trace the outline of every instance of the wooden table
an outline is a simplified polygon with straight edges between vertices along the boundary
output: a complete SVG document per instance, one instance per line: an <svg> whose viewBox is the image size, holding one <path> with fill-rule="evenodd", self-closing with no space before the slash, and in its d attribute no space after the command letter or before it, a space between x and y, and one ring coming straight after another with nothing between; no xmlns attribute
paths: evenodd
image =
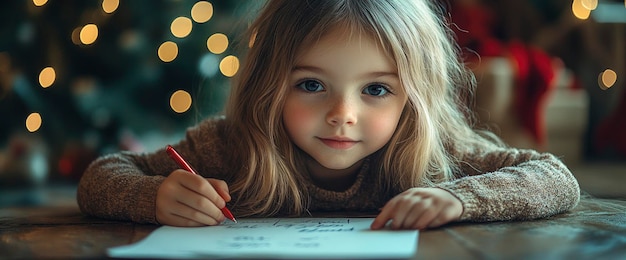
<svg viewBox="0 0 626 260"><path fill-rule="evenodd" d="M419 243L417 259L587 259L626 259L626 201L585 199L574 211L542 220L521 222L466 223L450 225L436 230L422 231L419 236ZM51 207L8 208L0 209L0 259L26 259L49 258L61 259L76 258L105 258L107 248L136 242L146 236L158 226L105 220L89 217L81 214L76 205L64 205Z"/></svg>

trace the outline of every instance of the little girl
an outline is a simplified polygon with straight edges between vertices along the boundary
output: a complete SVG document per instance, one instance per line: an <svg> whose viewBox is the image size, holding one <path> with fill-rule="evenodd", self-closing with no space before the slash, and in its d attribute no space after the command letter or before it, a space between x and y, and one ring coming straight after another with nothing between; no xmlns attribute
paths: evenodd
<svg viewBox="0 0 626 260"><path fill-rule="evenodd" d="M424 0L269 0L260 15L250 28L251 46L231 93L223 116L207 119L187 131L185 138L173 146L202 177L180 169L164 149L145 154L123 152L102 157L91 164L80 181L77 197L82 212L99 217L178 226L216 225L226 219L220 209L227 205L236 217L257 216L299 216L331 211L348 211L379 212L370 228L420 229L433 228L452 222L469 221L528 220L545 217L566 211L578 204L580 191L578 183L566 166L552 154L505 147L490 133L473 129L463 93L470 93L473 79L460 60L441 12L434 4Z"/></svg>

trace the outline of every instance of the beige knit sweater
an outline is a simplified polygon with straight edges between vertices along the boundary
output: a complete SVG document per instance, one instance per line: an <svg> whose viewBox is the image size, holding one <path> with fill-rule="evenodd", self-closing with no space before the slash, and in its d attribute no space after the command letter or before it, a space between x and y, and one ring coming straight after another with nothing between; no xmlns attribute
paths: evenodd
<svg viewBox="0 0 626 260"><path fill-rule="evenodd" d="M453 181L436 184L439 188L447 190L459 198L463 206L461 221L525 220L545 217L566 211L577 205L580 197L579 185L567 167L555 155L528 150L498 147L494 145L486 144L479 147L467 147L462 150L449 151L462 161L460 166L464 176ZM160 184L168 174L179 167L169 158L164 149L150 153L142 154L124 152L103 156L92 163L81 178L78 188L77 201L82 211L87 214L104 218L133 221L143 223L156 223L155 210L156 193ZM186 138L174 146L202 176L228 180L234 177L223 162L223 155L229 152L229 141L224 138L224 123L222 119L208 119L187 131ZM389 194L376 185L376 174L365 163L352 186L343 192L325 190L315 186L312 182L306 183L310 195L308 208L309 212L326 211L375 211L383 206L394 194ZM237 215L236 206L228 206Z"/></svg>

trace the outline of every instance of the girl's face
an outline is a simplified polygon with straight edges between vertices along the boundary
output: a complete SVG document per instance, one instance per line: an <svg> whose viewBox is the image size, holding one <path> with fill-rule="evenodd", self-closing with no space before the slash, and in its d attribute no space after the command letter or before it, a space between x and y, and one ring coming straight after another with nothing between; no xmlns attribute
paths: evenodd
<svg viewBox="0 0 626 260"><path fill-rule="evenodd" d="M407 98L401 85L393 60L386 55L374 39L364 34L350 35L350 31L338 29L330 32L307 48L302 50L291 73L289 91L283 112L283 118L287 132L294 143L314 159L310 168L333 170L342 170L350 168L367 156L382 148L390 139L396 128Z"/></svg>

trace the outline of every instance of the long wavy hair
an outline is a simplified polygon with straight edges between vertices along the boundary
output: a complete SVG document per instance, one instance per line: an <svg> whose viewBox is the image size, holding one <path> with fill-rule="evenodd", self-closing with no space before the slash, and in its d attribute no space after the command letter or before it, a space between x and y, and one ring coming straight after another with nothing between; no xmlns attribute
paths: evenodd
<svg viewBox="0 0 626 260"><path fill-rule="evenodd" d="M435 3L424 0L269 0L249 29L250 48L232 88L225 114L230 126L229 133L235 150L231 162L242 166L230 186L241 215L253 215L268 216L280 213L298 215L306 210L308 194L303 182L303 176L306 172L301 159L306 155L290 141L283 124L282 111L289 90L288 81L298 55L333 28L340 25L354 32L370 34L379 44L395 62L400 80L408 98L396 130L388 144L370 158L370 168L379 176L380 186L391 192L399 192L412 187L425 186L453 179L458 170L457 159L448 154L448 150L470 140L485 140L471 126L468 119L471 113L466 103L466 95L471 94L474 83L473 77L460 60L459 51L446 24L444 13Z"/></svg>

